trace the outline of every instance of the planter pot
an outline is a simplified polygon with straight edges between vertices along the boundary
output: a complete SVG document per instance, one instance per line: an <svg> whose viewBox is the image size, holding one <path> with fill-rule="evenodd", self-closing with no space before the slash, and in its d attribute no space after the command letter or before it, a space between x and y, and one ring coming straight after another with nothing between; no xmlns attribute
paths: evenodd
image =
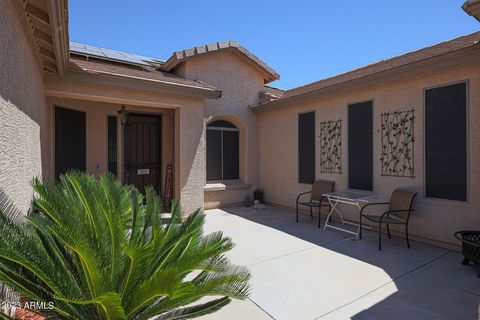
<svg viewBox="0 0 480 320"><path fill-rule="evenodd" d="M472 261L477 271L477 277L480 277L480 231L460 231L455 233L455 237L462 242L462 252L464 256L463 265L469 265Z"/></svg>

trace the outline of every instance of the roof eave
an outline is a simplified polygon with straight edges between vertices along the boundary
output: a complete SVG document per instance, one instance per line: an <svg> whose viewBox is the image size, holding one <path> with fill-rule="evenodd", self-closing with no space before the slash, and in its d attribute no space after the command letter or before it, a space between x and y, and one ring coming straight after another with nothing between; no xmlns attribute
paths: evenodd
<svg viewBox="0 0 480 320"><path fill-rule="evenodd" d="M343 89L347 89L366 84L371 84L375 81L383 81L394 75L402 75L408 72L418 72L418 71L428 67L441 67L440 62L443 61L450 61L454 63L461 57L473 55L478 56L479 52L479 48L474 44L455 51L443 54L390 69L374 73L354 79L298 94L281 98L277 100L256 105L250 107L254 112L258 112L279 107L289 106L295 103L300 103L310 99L314 99L325 94L336 92Z"/></svg>
<svg viewBox="0 0 480 320"><path fill-rule="evenodd" d="M178 60L175 53L159 68L159 69L166 72L169 72L175 68L181 61Z"/></svg>
<svg viewBox="0 0 480 320"><path fill-rule="evenodd" d="M468 0L462 5L463 10L471 16L475 18L479 21L480 21L480 0L476 0L472 1L473 0L468 1Z"/></svg>
<svg viewBox="0 0 480 320"><path fill-rule="evenodd" d="M32 36L31 40L40 63L45 71L57 73L62 77L68 68L69 57L68 26L68 12L66 0L48 0L40 2L32 2L23 0L18 2L18 7L22 10L29 30Z"/></svg>
<svg viewBox="0 0 480 320"><path fill-rule="evenodd" d="M262 61L259 59L255 59L250 56L251 55L252 55L247 49L242 46L237 46L239 47L233 47L234 50L239 53L246 59L250 61L263 73L264 77L265 83L268 83L280 79L280 75L274 70L267 65Z"/></svg>
<svg viewBox="0 0 480 320"><path fill-rule="evenodd" d="M146 79L142 78L117 74L99 72L74 70L70 69L68 74L70 75L78 80L83 80L89 82L96 80L102 81L106 84L118 84L137 89L157 91L160 92L177 94L208 99L217 99L221 97L222 93L220 90L209 88L199 87L188 85L156 80Z"/></svg>
<svg viewBox="0 0 480 320"><path fill-rule="evenodd" d="M51 21L50 22L53 41L53 45L55 53L57 69L60 76L64 75L68 68L69 58L69 46L68 23L68 12L67 1L48 0L48 7Z"/></svg>
<svg viewBox="0 0 480 320"><path fill-rule="evenodd" d="M280 79L280 75L274 70L257 58L252 58L253 54L252 54L245 48L239 45L235 42L231 42L235 45L233 45L215 50L194 54L186 56L179 52L174 52L170 57L160 69L160 70L164 71L169 72L176 68L179 64L189 59L194 57L211 53L216 52L223 52L227 51L231 52L235 52L247 60L257 68L262 74L264 78L264 82L267 83Z"/></svg>

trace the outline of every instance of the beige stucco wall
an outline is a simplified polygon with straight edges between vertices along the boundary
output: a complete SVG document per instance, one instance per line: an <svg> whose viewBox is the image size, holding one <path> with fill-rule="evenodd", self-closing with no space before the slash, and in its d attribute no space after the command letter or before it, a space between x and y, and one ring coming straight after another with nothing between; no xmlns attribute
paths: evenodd
<svg viewBox="0 0 480 320"><path fill-rule="evenodd" d="M480 222L480 168L478 164L480 160L480 68L477 54L471 62L466 61L459 65L439 70L418 70L417 75L408 75L383 84L350 89L326 95L297 104L258 112L260 153L260 185L265 191L267 202L294 208L297 194L311 189L310 185L298 184L298 127L298 114L302 112L315 111L316 139L316 177L336 181L336 190L343 190L348 187L347 138L347 104L365 100L373 100L374 120L374 171L373 190L378 195L377 200L388 200L390 194L394 188L405 187L415 190L418 194L415 204L416 211L412 216L410 234L421 240L447 246L458 244L452 235L456 231L466 229L479 229ZM423 148L423 89L468 79L469 85L468 123L469 127L469 202L459 202L424 198L423 189L424 185ZM381 113L394 110L406 110L415 108L415 178L382 177L380 160L381 146L379 129ZM319 122L324 121L342 119L342 174L327 174L319 172L320 147L319 132ZM343 208L348 218L358 221L358 215L347 206Z"/></svg>
<svg viewBox="0 0 480 320"><path fill-rule="evenodd" d="M240 129L240 181L244 186L233 190L211 191L205 190L205 208L210 208L234 204L243 202L246 195L252 192L258 185L258 126L255 114L248 107L258 103L259 93L263 88L264 83L262 73L234 51L222 51L192 58L180 66L177 73L186 77L203 81L222 91L222 98L215 100L206 100L203 118L203 126L215 119L223 119L231 121ZM206 162L202 166L202 170L206 171ZM207 148L202 144L202 148ZM203 153L205 158L205 149Z"/></svg>
<svg viewBox="0 0 480 320"><path fill-rule="evenodd" d="M87 112L87 171L96 174L101 174L107 166L106 132L106 115L116 115L123 103L128 111L163 115L163 127L164 141L162 153L163 165L162 175L164 176L166 163L174 161L174 180L175 198L181 200L183 214L187 215L199 208L203 208L204 164L203 122L204 108L202 99L163 93L133 89L126 86L120 87L116 83L109 86L100 83L96 84L96 78L87 78L88 81L81 81L67 77L63 80L55 77L48 77L46 85L48 100L48 106L51 111L50 120L53 124L53 108L55 105ZM120 174L123 179L122 160L122 138L119 143ZM50 132L50 140L53 148L54 141L53 128L52 124ZM50 154L52 173L54 166L53 149ZM162 186L165 178L162 177Z"/></svg>
<svg viewBox="0 0 480 320"><path fill-rule="evenodd" d="M21 211L25 212L28 210L33 193L30 185L31 179L42 176L42 160L41 143L47 139L45 130L47 122L46 108L43 89L43 71L31 38L30 32L24 22L21 10L14 1L0 1L0 42L1 46L0 63L0 187Z"/></svg>

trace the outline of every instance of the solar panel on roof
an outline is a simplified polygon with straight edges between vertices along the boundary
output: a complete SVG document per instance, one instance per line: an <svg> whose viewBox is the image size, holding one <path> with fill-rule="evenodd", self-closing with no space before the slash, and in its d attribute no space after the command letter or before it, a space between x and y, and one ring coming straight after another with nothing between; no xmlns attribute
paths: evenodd
<svg viewBox="0 0 480 320"><path fill-rule="evenodd" d="M84 45L72 42L70 44L70 51L78 54L82 54L101 58L110 60L150 66L152 64L156 64L164 62L161 60L143 56L106 49L88 45Z"/></svg>

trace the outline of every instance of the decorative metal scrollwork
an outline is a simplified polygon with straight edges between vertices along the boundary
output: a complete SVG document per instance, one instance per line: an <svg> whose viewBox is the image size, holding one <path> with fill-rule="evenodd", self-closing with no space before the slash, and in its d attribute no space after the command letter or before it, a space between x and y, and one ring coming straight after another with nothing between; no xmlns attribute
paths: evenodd
<svg viewBox="0 0 480 320"><path fill-rule="evenodd" d="M320 171L324 173L341 173L341 119L336 121L328 121L320 123Z"/></svg>
<svg viewBox="0 0 480 320"><path fill-rule="evenodd" d="M382 153L380 159L382 166L382 176L409 177L414 178L414 117L414 109L406 111L394 111L381 114L381 137Z"/></svg>

